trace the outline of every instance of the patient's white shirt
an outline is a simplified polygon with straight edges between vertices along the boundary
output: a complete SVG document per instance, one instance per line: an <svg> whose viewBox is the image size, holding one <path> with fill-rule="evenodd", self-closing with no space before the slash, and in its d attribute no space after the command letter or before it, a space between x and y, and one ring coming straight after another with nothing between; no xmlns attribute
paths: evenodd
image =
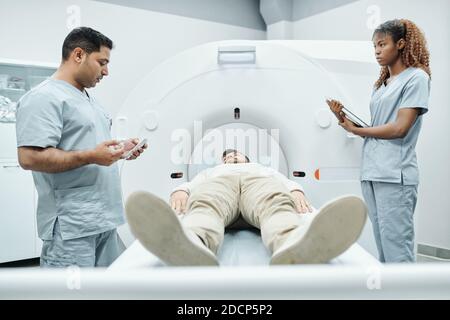
<svg viewBox="0 0 450 320"><path fill-rule="evenodd" d="M262 176L271 176L277 179L286 186L286 188L290 191L298 190L304 192L303 187L299 184L290 180L285 176L272 168L264 166L258 163L232 163L228 164L221 164L214 167L206 169L197 174L197 175L192 181L184 183L175 188L172 192L179 191L184 191L190 194L190 191L196 186L211 178L227 175L254 174L258 174Z"/></svg>

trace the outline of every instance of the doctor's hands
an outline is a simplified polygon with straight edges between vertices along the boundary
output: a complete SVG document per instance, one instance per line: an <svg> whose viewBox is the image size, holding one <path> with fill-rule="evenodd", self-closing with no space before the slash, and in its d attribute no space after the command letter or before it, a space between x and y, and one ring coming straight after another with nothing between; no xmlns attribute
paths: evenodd
<svg viewBox="0 0 450 320"><path fill-rule="evenodd" d="M312 212L312 209L310 205L303 192L298 190L295 190L291 191L291 193L292 197L293 196L296 207L297 212L302 213Z"/></svg>
<svg viewBox="0 0 450 320"><path fill-rule="evenodd" d="M89 151L89 163L105 166L109 166L120 159L124 151L124 147L118 141L114 140L110 140L101 143L97 145L95 149Z"/></svg>
<svg viewBox="0 0 450 320"><path fill-rule="evenodd" d="M177 214L181 214L186 212L186 206L189 195L187 192L180 190L172 193L170 199L170 204L172 208Z"/></svg>

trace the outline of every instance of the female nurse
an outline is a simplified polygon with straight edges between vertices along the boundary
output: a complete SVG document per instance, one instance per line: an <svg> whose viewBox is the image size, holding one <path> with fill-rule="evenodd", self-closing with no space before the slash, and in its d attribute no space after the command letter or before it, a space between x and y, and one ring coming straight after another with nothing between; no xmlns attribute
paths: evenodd
<svg viewBox="0 0 450 320"><path fill-rule="evenodd" d="M415 262L414 245L414 223L413 216L416 204L419 175L415 148L422 124L422 116L427 112L430 89L430 79L429 54L424 35L412 21L402 19L388 21L382 24L374 31L373 38L376 59L381 67L380 77L375 83L370 103L372 126L367 128L359 127L346 118L342 110L343 105L337 100L327 100L328 105L339 120L339 124L347 131L364 138L361 169L361 181L362 193L367 205L381 262Z"/></svg>

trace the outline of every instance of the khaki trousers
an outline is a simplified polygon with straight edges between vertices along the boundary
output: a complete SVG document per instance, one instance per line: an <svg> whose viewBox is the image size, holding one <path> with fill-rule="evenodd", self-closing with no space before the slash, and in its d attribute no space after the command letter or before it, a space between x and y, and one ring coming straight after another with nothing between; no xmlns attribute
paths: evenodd
<svg viewBox="0 0 450 320"><path fill-rule="evenodd" d="M302 224L304 214L296 213L294 200L289 190L279 181L275 178L252 174L238 174L212 178L192 190L187 205L187 212L181 221L184 227L191 230L198 235L209 249L216 253L224 238L225 227L229 226L235 222L241 213L243 219L250 225L260 229L263 243L272 253L278 249L293 230Z"/></svg>

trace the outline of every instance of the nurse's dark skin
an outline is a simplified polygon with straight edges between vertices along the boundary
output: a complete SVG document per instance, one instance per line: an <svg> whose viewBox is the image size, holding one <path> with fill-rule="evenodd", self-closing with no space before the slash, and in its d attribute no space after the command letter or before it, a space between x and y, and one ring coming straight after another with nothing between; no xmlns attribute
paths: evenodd
<svg viewBox="0 0 450 320"><path fill-rule="evenodd" d="M398 111L396 120L394 122L379 126L364 128L358 127L352 122L346 118L342 110L343 104L336 100L326 100L329 107L339 120L339 125L349 132L362 137L371 137L381 139L391 139L404 138L408 133L410 129L413 125L419 113L419 109L415 108L403 108ZM375 51L375 56L380 66L388 66L390 77L385 85L389 83L391 79L399 74L406 69L401 57L401 51L405 45L405 39L400 39L396 44L392 39L391 35L383 33L376 33L373 39L373 43Z"/></svg>

